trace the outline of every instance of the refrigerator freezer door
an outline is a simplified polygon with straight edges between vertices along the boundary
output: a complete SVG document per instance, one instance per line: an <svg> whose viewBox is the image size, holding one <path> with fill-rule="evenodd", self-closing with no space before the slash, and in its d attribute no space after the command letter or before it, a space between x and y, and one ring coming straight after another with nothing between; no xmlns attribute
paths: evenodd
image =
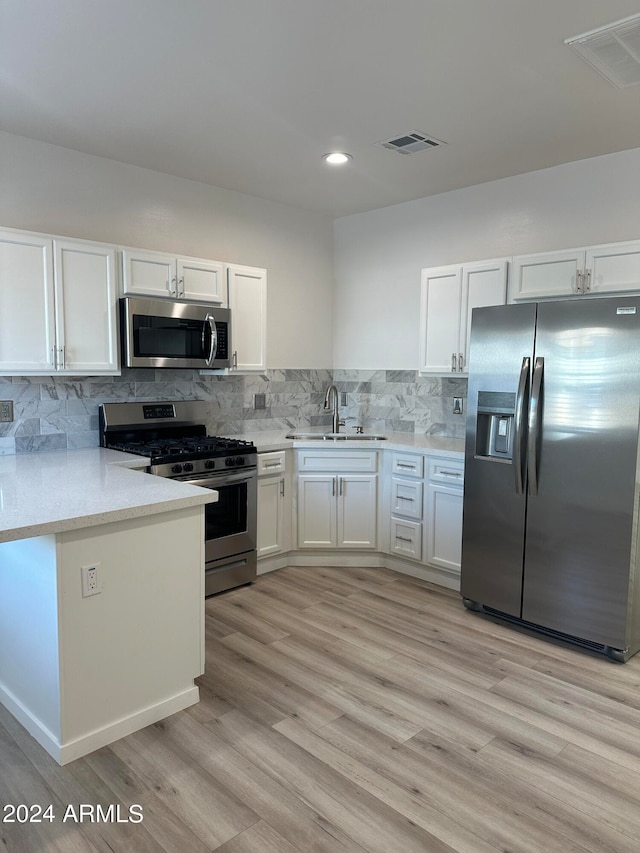
<svg viewBox="0 0 640 853"><path fill-rule="evenodd" d="M467 429L466 433L461 592L467 603L476 602L517 617L521 615L522 584L526 495L525 485L526 419L530 382L530 366L534 343L536 305L531 302L517 305L477 309L473 312L470 350Z"/></svg>
<svg viewBox="0 0 640 853"><path fill-rule="evenodd" d="M529 477L522 618L538 625L619 649L628 645L628 609L630 577L635 556L632 550L636 480L640 386L640 297L539 303L535 353L536 365L543 359L542 383L536 418L539 435L536 464L537 490ZM531 471L533 447L529 446L529 467ZM530 446L535 430L530 429Z"/></svg>

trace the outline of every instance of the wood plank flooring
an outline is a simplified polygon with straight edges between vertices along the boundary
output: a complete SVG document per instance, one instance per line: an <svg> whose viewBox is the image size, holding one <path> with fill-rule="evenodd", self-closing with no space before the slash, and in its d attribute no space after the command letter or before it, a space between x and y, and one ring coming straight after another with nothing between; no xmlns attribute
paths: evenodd
<svg viewBox="0 0 640 853"><path fill-rule="evenodd" d="M256 584L206 600L206 674L200 679L201 703L61 769L0 705L0 803L53 805L54 823L0 824L0 848L19 853L106 851L129 853L218 851L222 853L295 853L299 851L369 851L378 853L580 853L637 853L640 849L640 654L624 665L521 632L465 611L456 593L382 569L289 568L259 578ZM119 804L124 819L133 803L143 806L142 823L61 821L67 806Z"/></svg>

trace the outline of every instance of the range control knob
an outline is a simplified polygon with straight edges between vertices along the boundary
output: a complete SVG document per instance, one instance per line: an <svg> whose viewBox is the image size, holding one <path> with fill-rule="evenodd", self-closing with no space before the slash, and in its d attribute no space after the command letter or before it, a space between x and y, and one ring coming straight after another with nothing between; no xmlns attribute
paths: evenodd
<svg viewBox="0 0 640 853"><path fill-rule="evenodd" d="M183 471L186 472L192 472L193 470L193 464L191 463L185 463L183 466Z"/></svg>
<svg viewBox="0 0 640 853"><path fill-rule="evenodd" d="M228 468L229 467L233 466L235 463L235 459L232 457L226 457L225 460L225 464Z"/></svg>
<svg viewBox="0 0 640 853"><path fill-rule="evenodd" d="M207 469L211 469L215 468L215 460L211 459L205 461L205 468Z"/></svg>
<svg viewBox="0 0 640 853"><path fill-rule="evenodd" d="M175 474L179 474L182 472L183 468L181 464L176 464L171 467L171 472Z"/></svg>
<svg viewBox="0 0 640 853"><path fill-rule="evenodd" d="M240 465L244 465L245 463L245 458L241 456L238 456L236 459L236 464Z"/></svg>

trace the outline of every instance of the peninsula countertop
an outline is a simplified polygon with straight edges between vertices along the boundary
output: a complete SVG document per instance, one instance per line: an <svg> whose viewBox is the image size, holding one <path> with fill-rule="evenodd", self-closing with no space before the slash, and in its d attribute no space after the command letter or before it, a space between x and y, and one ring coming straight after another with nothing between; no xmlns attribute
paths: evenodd
<svg viewBox="0 0 640 853"><path fill-rule="evenodd" d="M148 474L143 470L149 462L146 458L102 448L0 456L0 542L33 537L181 509L217 501L217 492Z"/></svg>

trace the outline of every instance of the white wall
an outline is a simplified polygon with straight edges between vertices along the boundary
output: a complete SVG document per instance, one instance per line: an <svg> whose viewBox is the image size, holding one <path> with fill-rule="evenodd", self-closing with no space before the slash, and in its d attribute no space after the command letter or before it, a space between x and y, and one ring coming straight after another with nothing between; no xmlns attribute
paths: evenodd
<svg viewBox="0 0 640 853"><path fill-rule="evenodd" d="M640 238L640 148L630 151L577 162L369 212L338 219L334 225L335 277L334 366L339 368L416 369L418 365L418 321L420 270L425 267Z"/></svg>
<svg viewBox="0 0 640 853"><path fill-rule="evenodd" d="M333 283L332 272L332 223L329 217L260 198L174 177L0 132L0 226L31 230L261 267L268 269L268 366L275 368L329 368L332 363Z"/></svg>

